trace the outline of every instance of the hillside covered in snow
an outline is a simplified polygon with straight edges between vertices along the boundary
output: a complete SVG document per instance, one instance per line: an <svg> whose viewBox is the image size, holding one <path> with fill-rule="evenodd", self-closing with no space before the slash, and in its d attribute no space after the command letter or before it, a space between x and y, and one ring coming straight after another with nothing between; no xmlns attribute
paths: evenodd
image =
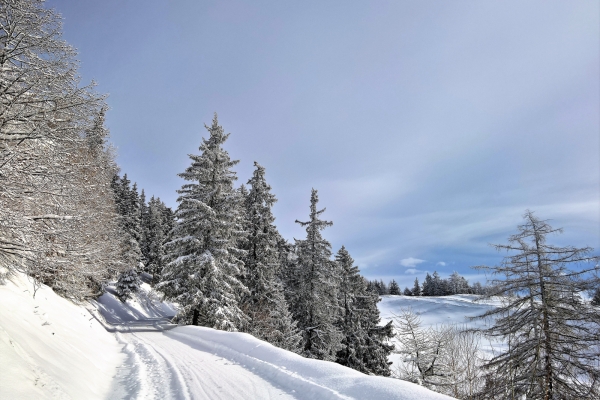
<svg viewBox="0 0 600 400"><path fill-rule="evenodd" d="M152 328L158 320L172 311L169 305L159 303L147 289L139 296L123 304L109 292L100 298L94 311L91 304L76 305L60 297L43 285L36 292L26 275L15 275L0 287L0 352L4 365L0 380L0 398L39 399L49 398L174 399L380 399L423 400L448 398L417 385L391 378L369 376L334 363L304 358L243 333L224 332L202 327L188 326L173 327L163 320L159 329ZM112 334L103 327L121 327Z"/></svg>

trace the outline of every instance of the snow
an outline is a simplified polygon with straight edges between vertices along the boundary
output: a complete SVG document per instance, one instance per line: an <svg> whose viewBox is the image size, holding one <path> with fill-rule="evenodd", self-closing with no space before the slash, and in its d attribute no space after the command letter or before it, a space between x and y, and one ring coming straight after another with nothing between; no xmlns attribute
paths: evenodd
<svg viewBox="0 0 600 400"><path fill-rule="evenodd" d="M399 313L402 308L409 308L420 317L423 328L447 325L455 325L466 328L485 328L487 321L480 319L471 320L470 317L476 317L493 308L500 306L501 299L484 300L478 295L461 294L449 296L418 296L388 295L382 296L378 306L380 313L382 325L393 319ZM506 347L505 343L495 340L486 339L482 343L482 356L487 358ZM392 363L392 372L401 360L402 356L393 353L389 358Z"/></svg>
<svg viewBox="0 0 600 400"><path fill-rule="evenodd" d="M0 398L38 399L53 398L92 399L332 399L372 399L433 400L449 398L413 384L391 378L369 376L334 363L308 359L273 346L244 333L225 332L203 327L189 326L175 327L167 322L174 312L174 305L161 303L146 284L141 293L125 303L118 301L112 288L95 302L95 318L88 310L91 305L76 305L60 297L43 285L33 298L33 287L26 276L18 274L5 285L0 285L0 353L3 367L0 376ZM103 327L127 326L131 329L109 333ZM134 324L147 324L146 329L133 329Z"/></svg>
<svg viewBox="0 0 600 400"><path fill-rule="evenodd" d="M482 301L481 296L477 295L461 294L462 295L442 296L414 296L391 295L382 296L382 299L378 306L383 324L393 319L394 314L398 314L401 308L406 308L410 307L415 313L419 315L423 324L423 327L441 325L455 324L467 326L471 328L484 326L486 321L480 320L475 320L471 321L468 317L474 317L482 314L491 309L500 305L500 300L490 300Z"/></svg>
<svg viewBox="0 0 600 400"><path fill-rule="evenodd" d="M113 378L117 372L117 368L125 358L115 337L106 331L84 308L56 295L49 287L41 286L34 295L34 289L30 279L23 274L16 274L4 285L0 285L0 350L2 364L0 378L0 399L32 399L61 398L83 399L106 398L110 392Z"/></svg>

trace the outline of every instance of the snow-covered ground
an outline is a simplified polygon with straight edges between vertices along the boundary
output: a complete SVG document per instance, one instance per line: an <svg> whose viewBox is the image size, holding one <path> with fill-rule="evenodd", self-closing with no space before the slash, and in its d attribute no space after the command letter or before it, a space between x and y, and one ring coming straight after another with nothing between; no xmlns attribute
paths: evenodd
<svg viewBox="0 0 600 400"><path fill-rule="evenodd" d="M378 305L380 312L382 325L394 319L394 315L398 315L403 308L409 308L419 316L424 328L446 325L455 325L466 328L481 328L486 326L486 321L479 319L472 320L469 318L481 315L490 309L500 305L500 299L482 301L478 295L463 294L450 296L428 297L418 297L389 295L383 296ZM506 346L498 341L492 342L484 339L481 344L482 356L489 357L496 351ZM393 353L388 360L393 361L392 370L394 370L396 365L401 362L401 356Z"/></svg>
<svg viewBox="0 0 600 400"><path fill-rule="evenodd" d="M33 286L25 275L17 275L8 283L0 286L0 354L1 358L0 399L21 399L67 398L76 399L382 399L435 400L448 398L413 384L390 378L368 376L335 363L306 359L245 334L218 331L208 328L190 326L173 328L165 318L173 315L172 305L159 303L146 285L142 296L123 304L109 292L100 298L92 315L88 310L91 304L79 306L59 297L47 287L41 287L33 299ZM106 331L103 326L121 328L113 333Z"/></svg>
<svg viewBox="0 0 600 400"><path fill-rule="evenodd" d="M22 274L16 274L5 284L0 286L0 399L100 399L109 397L113 379L117 372L117 368L125 361L125 356L113 334L108 333L84 308L56 295L50 288L43 286L38 289L33 298L34 288L29 278Z"/></svg>

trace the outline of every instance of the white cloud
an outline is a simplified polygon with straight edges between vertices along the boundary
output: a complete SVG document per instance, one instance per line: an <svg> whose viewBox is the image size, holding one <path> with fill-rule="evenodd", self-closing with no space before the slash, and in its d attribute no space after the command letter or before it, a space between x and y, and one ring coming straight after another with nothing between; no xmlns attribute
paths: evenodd
<svg viewBox="0 0 600 400"><path fill-rule="evenodd" d="M426 260L417 259L417 258L410 257L408 258L402 259L400 262L401 265L405 267L411 267L413 268L422 263L426 261Z"/></svg>
<svg viewBox="0 0 600 400"><path fill-rule="evenodd" d="M423 272L422 271L414 268L410 268L405 271L406 274L413 274L413 275L419 272Z"/></svg>
<svg viewBox="0 0 600 400"><path fill-rule="evenodd" d="M439 262L438 263L437 261L436 266L441 266L443 267L447 265L446 262L442 261Z"/></svg>

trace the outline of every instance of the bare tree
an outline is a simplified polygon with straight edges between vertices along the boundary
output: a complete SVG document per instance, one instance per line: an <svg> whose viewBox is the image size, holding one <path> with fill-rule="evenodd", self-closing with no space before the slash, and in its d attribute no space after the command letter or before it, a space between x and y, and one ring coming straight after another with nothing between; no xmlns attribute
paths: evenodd
<svg viewBox="0 0 600 400"><path fill-rule="evenodd" d="M103 125L104 112L102 97L94 93L91 86L80 87L74 50L61 37L61 19L55 12L44 8L41 0L7 0L0 2L0 266L7 270L21 269L73 299L87 297L97 290L111 268L118 269L119 257L114 257L115 217L114 202L110 188L110 178L116 169L111 151L106 144L107 133Z"/></svg>
<svg viewBox="0 0 600 400"><path fill-rule="evenodd" d="M508 350L492 358L486 365L493 383L487 386L486 398L516 399L524 396L528 399L565 399L600 398L599 342L600 318L587 302L583 301L579 294L589 291L597 281L597 266L572 270L568 266L595 260L590 255L592 248L559 247L547 244L546 237L550 234L561 232L528 211L524 215L525 223L517 228L520 232L510 237L508 245L495 245L497 249L514 253L506 257L499 267L477 267L490 271L496 276L486 297L501 296L506 299L504 304L483 314L482 318L495 318L495 324L482 331L487 335L508 340L510 345Z"/></svg>
<svg viewBox="0 0 600 400"><path fill-rule="evenodd" d="M396 368L396 375L401 379L420 384L432 390L461 399L477 399L485 383L482 369L481 338L478 333L456 326L422 327L420 317L408 308L401 311L394 319L397 335L397 353L405 356Z"/></svg>

